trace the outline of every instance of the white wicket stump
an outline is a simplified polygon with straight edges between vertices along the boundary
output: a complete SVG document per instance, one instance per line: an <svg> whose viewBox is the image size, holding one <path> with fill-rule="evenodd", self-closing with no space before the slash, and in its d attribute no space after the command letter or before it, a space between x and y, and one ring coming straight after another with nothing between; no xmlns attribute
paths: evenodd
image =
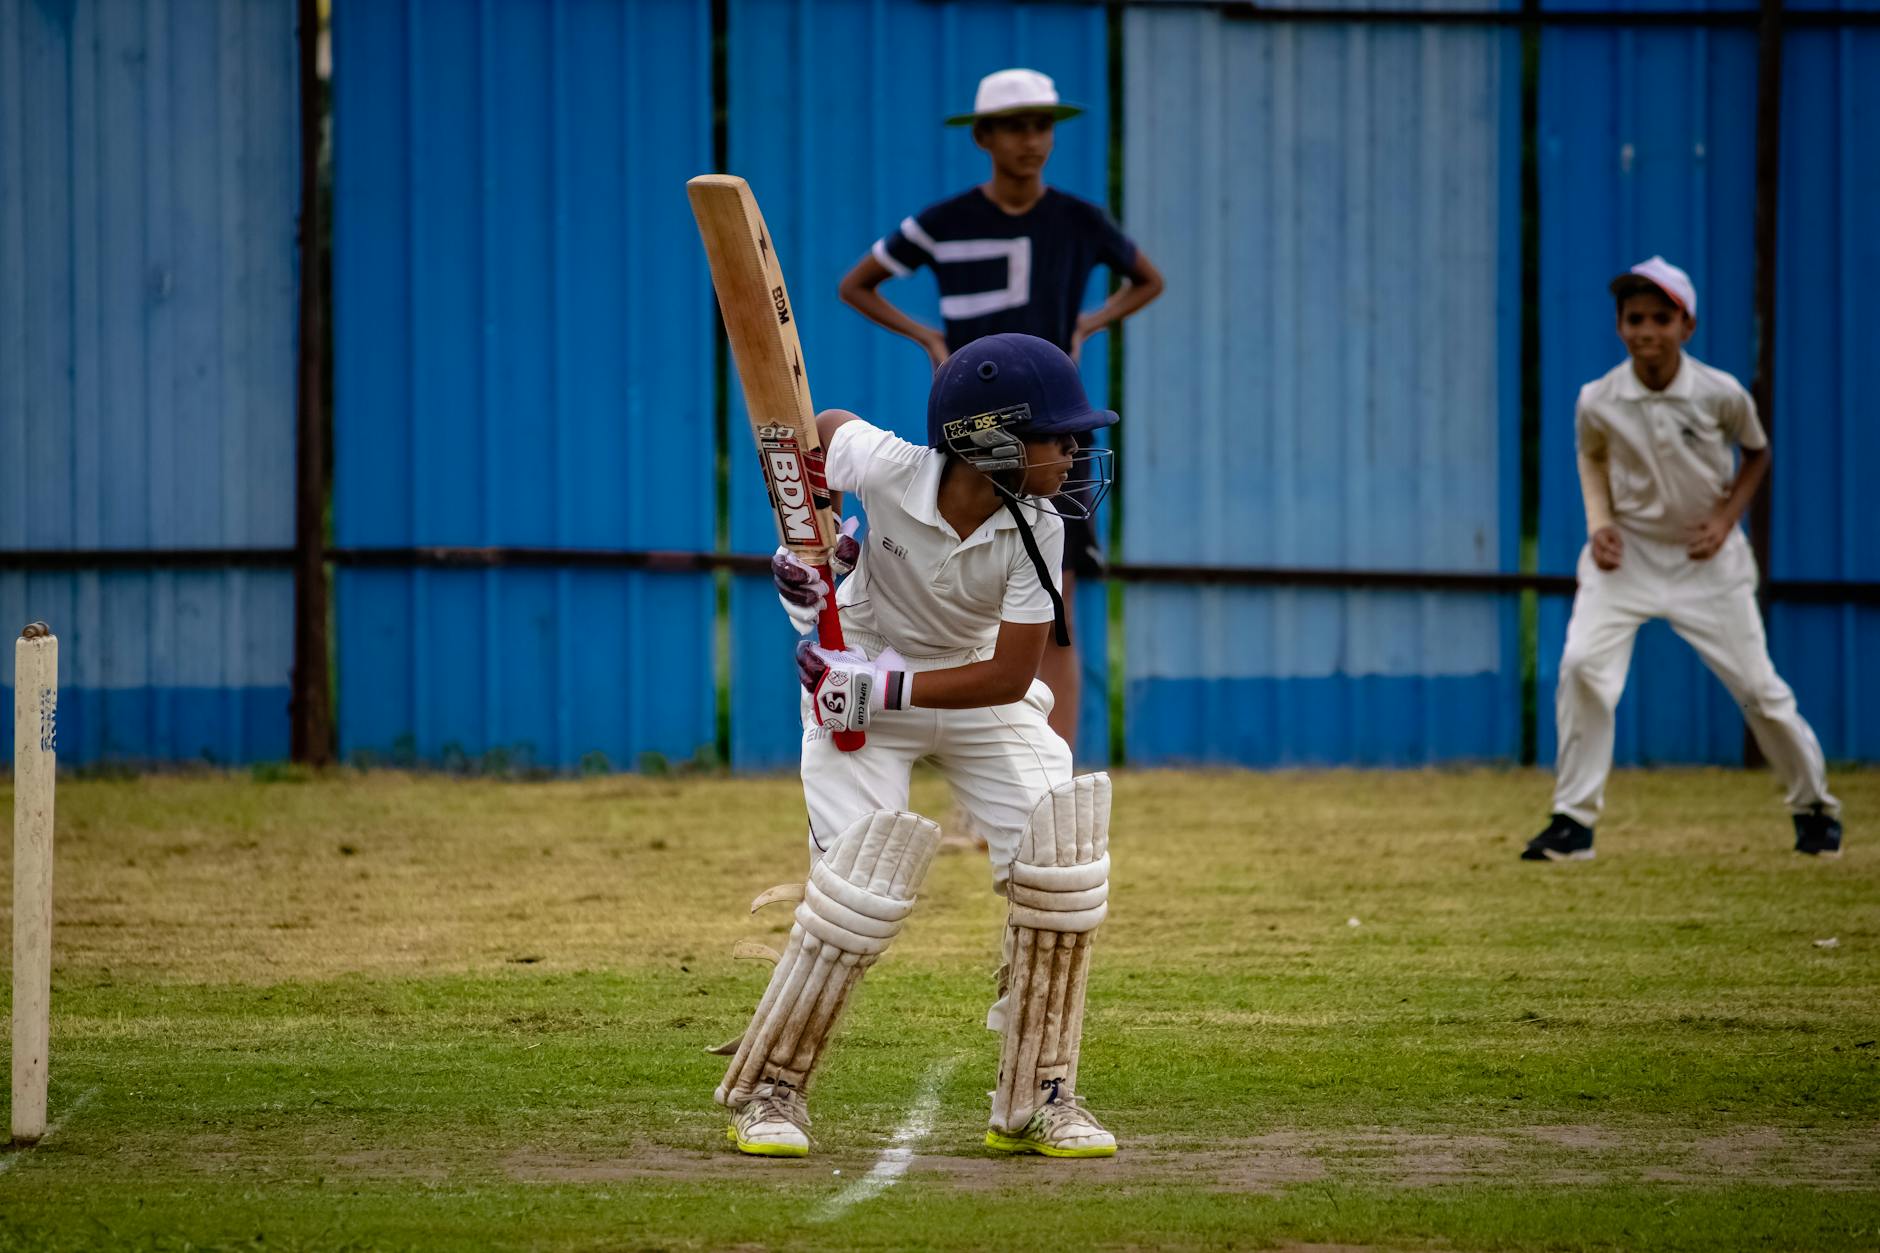
<svg viewBox="0 0 1880 1253"><path fill-rule="evenodd" d="M45 1135L47 1119L54 803L56 763L57 641L43 622L27 626L16 645L14 732L15 751L14 796L12 1040L11 1135L16 1142L33 1143Z"/></svg>

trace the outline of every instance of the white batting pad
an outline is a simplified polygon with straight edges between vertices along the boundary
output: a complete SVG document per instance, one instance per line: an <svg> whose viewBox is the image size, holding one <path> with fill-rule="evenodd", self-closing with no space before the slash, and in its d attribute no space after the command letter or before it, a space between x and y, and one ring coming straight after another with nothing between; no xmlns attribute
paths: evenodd
<svg viewBox="0 0 1880 1253"><path fill-rule="evenodd" d="M855 983L900 931L939 844L939 826L915 813L879 811L861 817L841 834L830 851L812 868L791 934L753 1019L715 1096L719 1103L734 1108L751 1099L760 1084L782 1084L805 1092L823 1048Z"/></svg>
<svg viewBox="0 0 1880 1253"><path fill-rule="evenodd" d="M1034 809L1020 840L1008 887L1008 929L1009 981L1003 1017L999 1083L993 1094L992 1128L1009 1134L1022 1130L1040 1105L1074 1095L1091 940L1106 914L1109 885L1108 831L1111 808L1111 782L1106 773L1080 776L1046 794Z"/></svg>

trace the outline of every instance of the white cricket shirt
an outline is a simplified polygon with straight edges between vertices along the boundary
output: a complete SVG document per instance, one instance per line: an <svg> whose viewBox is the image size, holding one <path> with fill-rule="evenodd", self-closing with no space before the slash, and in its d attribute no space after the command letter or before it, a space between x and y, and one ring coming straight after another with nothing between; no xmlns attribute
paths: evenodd
<svg viewBox="0 0 1880 1253"><path fill-rule="evenodd" d="M1650 391L1637 376L1629 359L1581 389L1576 408L1576 439L1581 452L1595 461L1606 460L1613 516L1622 529L1662 542L1683 545L1690 528L1711 514L1727 495L1736 475L1735 446L1754 450L1767 446L1752 398L1733 376L1683 353L1678 373L1663 391Z"/></svg>
<svg viewBox="0 0 1880 1253"><path fill-rule="evenodd" d="M1053 620L1052 603L1025 549L1010 511L1003 507L963 540L940 515L936 500L946 456L940 451L915 445L864 421L854 419L838 427L826 452L826 481L832 490L856 493L868 520L858 566L840 585L837 598L846 632L875 638L912 661L946 659L948 664L991 657L1000 622L1039 623ZM1022 507L1053 581L1060 579L1064 524L1056 514L1028 503Z"/></svg>

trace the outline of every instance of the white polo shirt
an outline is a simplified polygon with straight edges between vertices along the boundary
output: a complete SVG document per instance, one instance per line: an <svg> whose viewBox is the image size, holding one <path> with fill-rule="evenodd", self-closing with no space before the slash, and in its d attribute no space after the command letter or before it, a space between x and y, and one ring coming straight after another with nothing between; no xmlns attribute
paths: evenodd
<svg viewBox="0 0 1880 1253"><path fill-rule="evenodd" d="M1576 437L1580 453L1607 464L1613 519L1623 530L1666 543L1683 545L1692 526L1711 514L1727 495L1737 473L1734 446L1755 450L1768 444L1751 397L1734 377L1683 353L1678 373L1663 391L1652 391L1639 379L1629 358L1581 389L1576 408Z"/></svg>
<svg viewBox="0 0 1880 1253"><path fill-rule="evenodd" d="M865 421L851 420L838 427L825 454L828 487L858 495L868 518L860 562L837 590L845 632L891 646L912 662L955 664L991 657L1000 622L1039 623L1053 620L1052 603L1025 549L1010 510L1002 507L963 540L940 515L936 499L946 458L942 452L910 443ZM1028 503L1021 506L1054 582L1060 579L1064 524L1056 514Z"/></svg>

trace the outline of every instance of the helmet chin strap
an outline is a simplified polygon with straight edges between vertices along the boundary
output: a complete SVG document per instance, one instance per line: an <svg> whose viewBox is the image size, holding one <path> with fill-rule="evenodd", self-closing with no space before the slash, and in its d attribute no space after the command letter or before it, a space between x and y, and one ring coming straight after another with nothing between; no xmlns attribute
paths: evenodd
<svg viewBox="0 0 1880 1253"><path fill-rule="evenodd" d="M1046 564L1029 525L1026 521L1015 497L1007 493L1000 493L1017 526L1021 541L1050 599L1053 610L1054 637L1059 647L1070 647L1070 638L1062 597L1054 579Z"/></svg>

